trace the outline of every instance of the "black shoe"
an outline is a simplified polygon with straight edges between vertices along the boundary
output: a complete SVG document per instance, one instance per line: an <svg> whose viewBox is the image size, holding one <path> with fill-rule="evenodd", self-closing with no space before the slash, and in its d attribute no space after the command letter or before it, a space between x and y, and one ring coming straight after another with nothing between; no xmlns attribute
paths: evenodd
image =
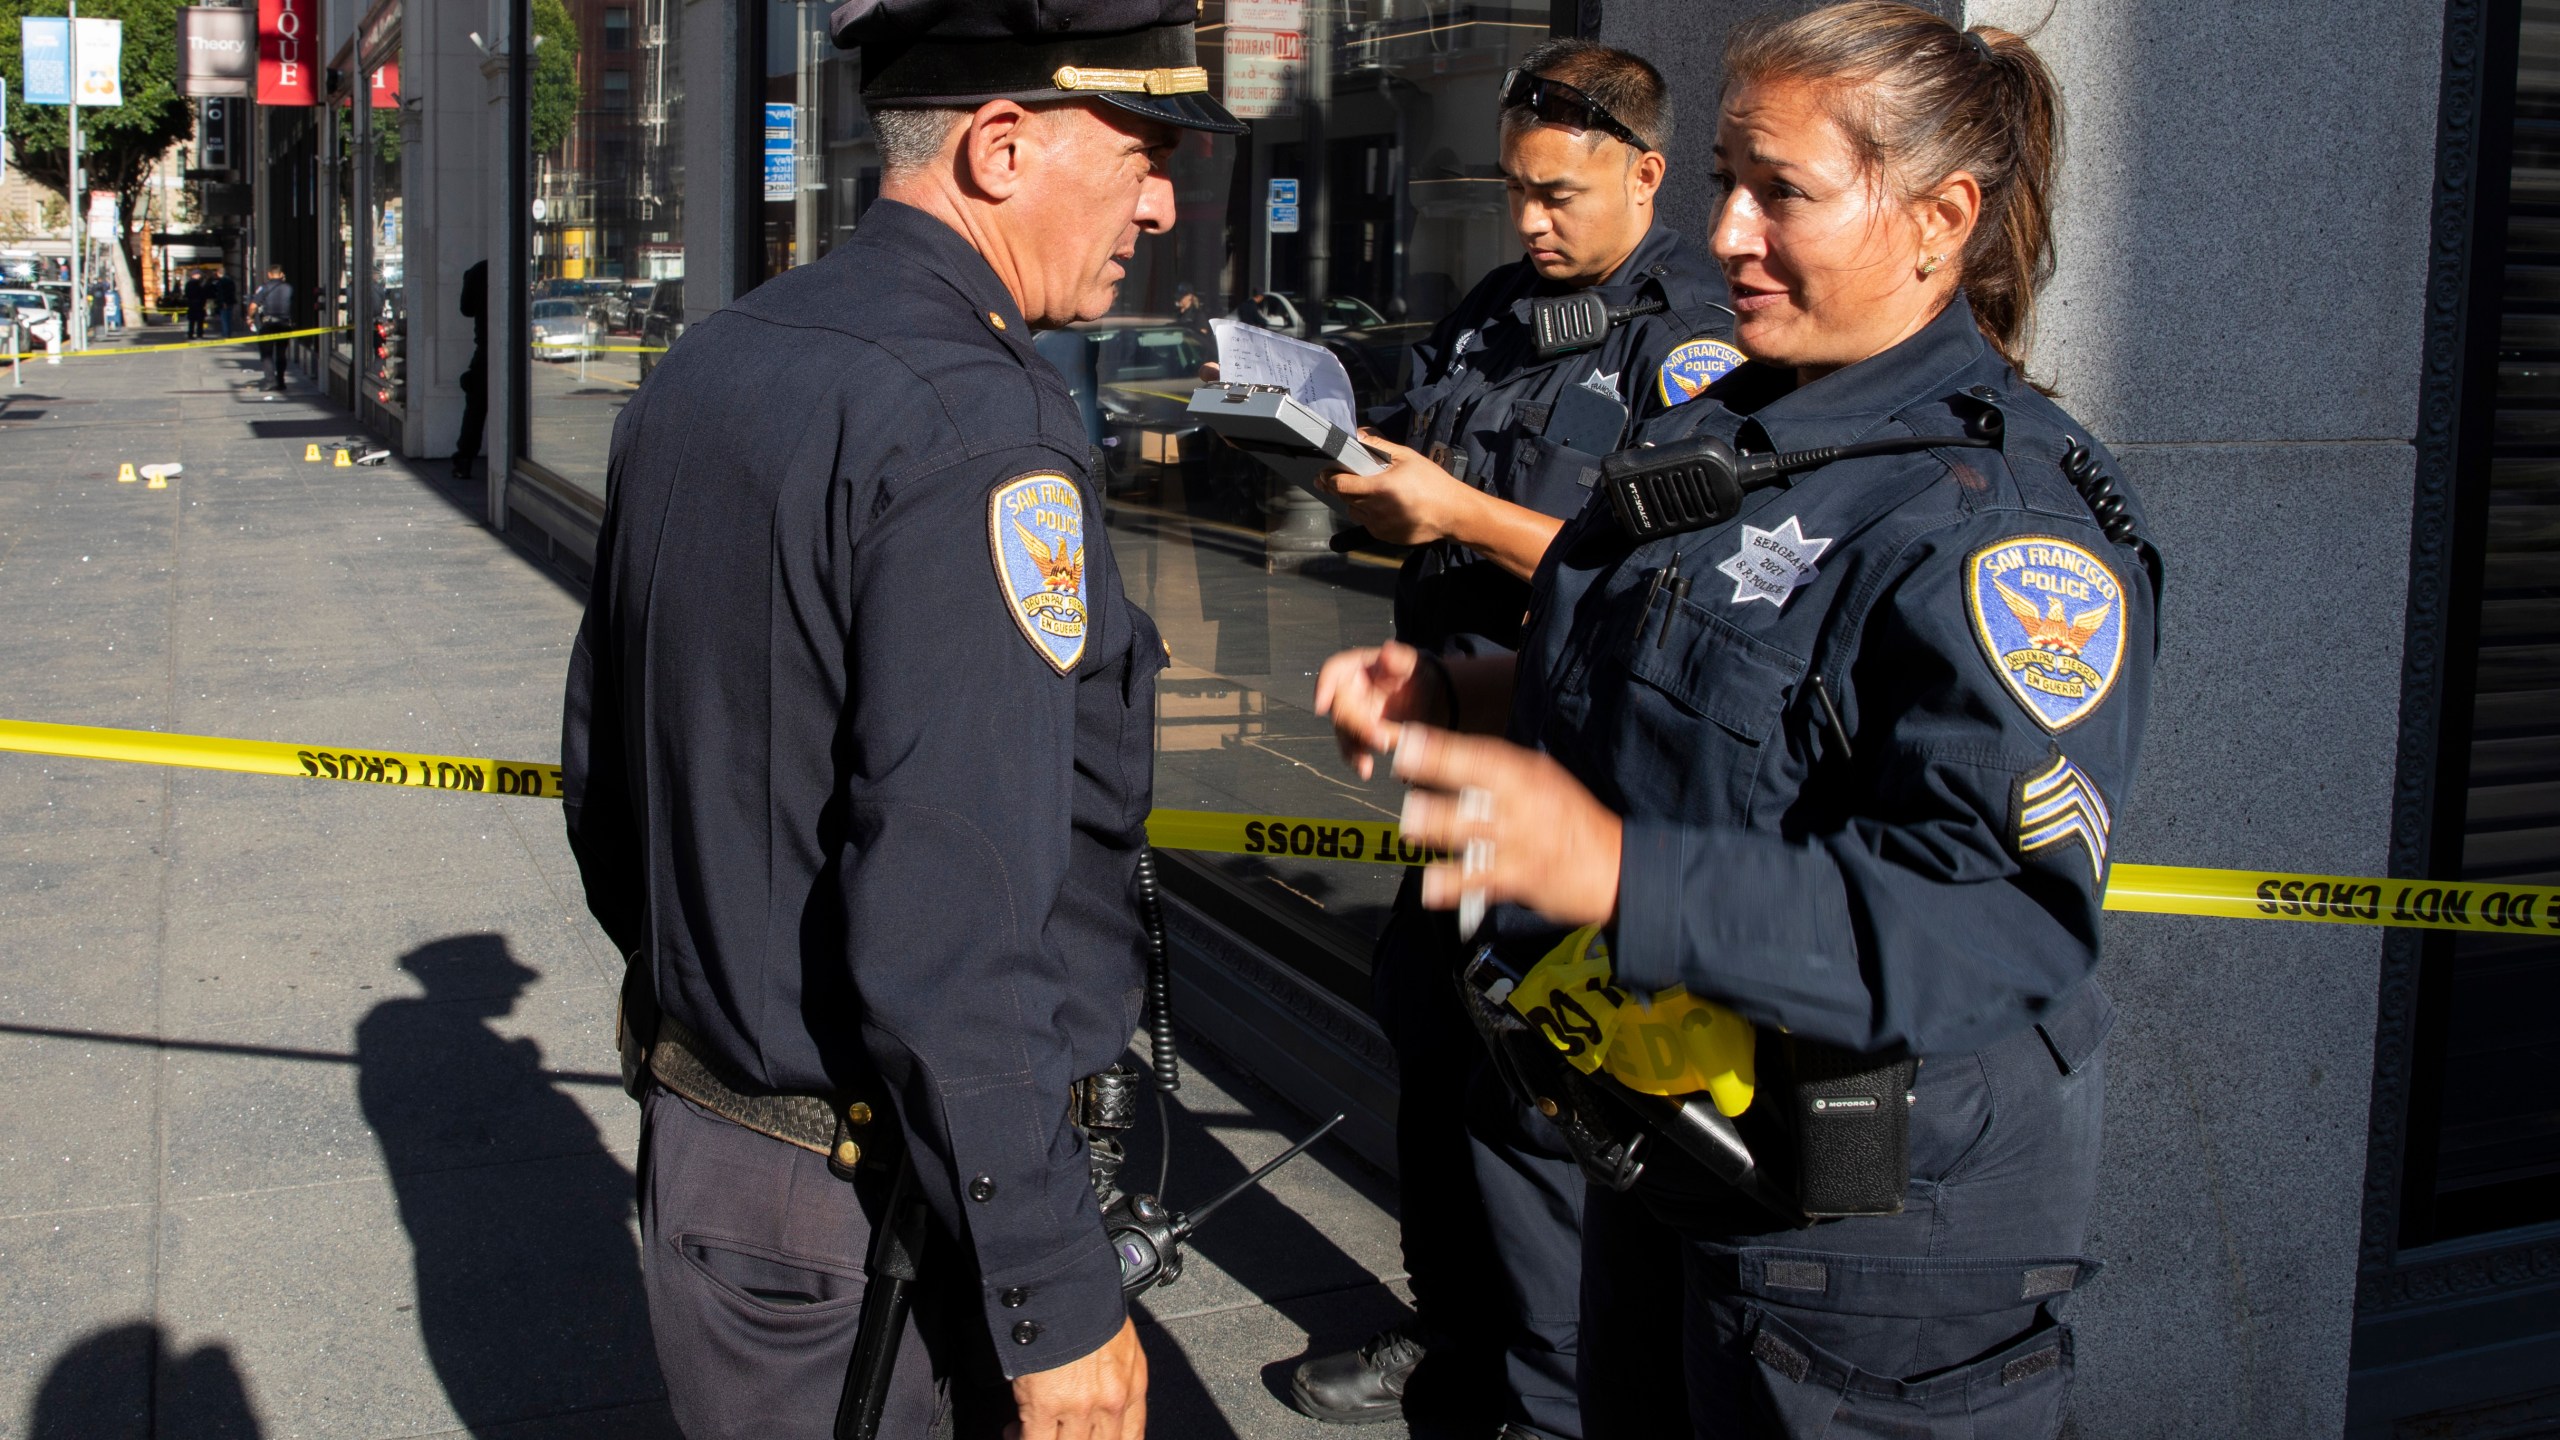
<svg viewBox="0 0 2560 1440"><path fill-rule="evenodd" d="M1379 1333L1357 1349L1305 1361L1294 1372L1290 1388L1298 1410L1325 1423L1350 1424L1384 1423L1401 1418L1404 1389L1425 1352L1414 1325L1410 1322Z"/></svg>

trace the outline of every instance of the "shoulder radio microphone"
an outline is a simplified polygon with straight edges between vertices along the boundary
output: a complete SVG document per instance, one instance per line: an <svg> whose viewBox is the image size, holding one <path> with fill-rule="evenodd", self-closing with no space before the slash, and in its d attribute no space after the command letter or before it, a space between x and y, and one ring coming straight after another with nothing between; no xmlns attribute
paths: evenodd
<svg viewBox="0 0 2560 1440"><path fill-rule="evenodd" d="M1913 453L1942 448L1998 448L2004 431L1999 410L1987 406L1966 421L1966 434L1950 436L1912 436L1743 457L1726 441L1710 436L1617 452L1603 462L1601 482L1622 532L1640 543L1720 525L1737 514L1746 495L1796 473L1852 458Z"/></svg>

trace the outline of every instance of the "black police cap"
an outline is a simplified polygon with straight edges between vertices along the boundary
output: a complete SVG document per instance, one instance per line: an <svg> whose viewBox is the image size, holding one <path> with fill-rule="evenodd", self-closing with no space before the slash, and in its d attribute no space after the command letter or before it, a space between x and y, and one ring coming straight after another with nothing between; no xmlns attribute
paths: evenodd
<svg viewBox="0 0 2560 1440"><path fill-rule="evenodd" d="M835 44L861 50L864 101L873 106L974 105L1001 98L1025 103L1093 98L1165 124L1238 135L1247 130L1214 97L1193 49L1197 0L844 0L831 15Z"/></svg>

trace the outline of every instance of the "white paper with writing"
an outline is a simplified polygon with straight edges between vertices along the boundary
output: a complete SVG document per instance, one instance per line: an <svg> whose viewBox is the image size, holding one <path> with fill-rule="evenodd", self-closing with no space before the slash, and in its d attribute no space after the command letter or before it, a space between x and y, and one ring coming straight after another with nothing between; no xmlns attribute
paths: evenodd
<svg viewBox="0 0 2560 1440"><path fill-rule="evenodd" d="M1215 319L1210 322L1218 352L1219 379L1225 383L1281 386L1306 407L1347 432L1357 429L1356 403L1352 386L1339 358L1323 347L1235 319Z"/></svg>

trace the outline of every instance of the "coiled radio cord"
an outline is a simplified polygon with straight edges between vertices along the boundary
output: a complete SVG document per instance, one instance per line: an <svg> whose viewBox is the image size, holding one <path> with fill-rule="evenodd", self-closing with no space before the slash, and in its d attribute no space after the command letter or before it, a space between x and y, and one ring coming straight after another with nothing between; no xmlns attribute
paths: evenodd
<svg viewBox="0 0 2560 1440"><path fill-rule="evenodd" d="M1180 1088L1180 1068L1170 1004L1170 962L1161 901L1152 847L1141 846L1137 861L1140 914L1148 947L1144 1021L1149 1037L1151 1075L1159 1121L1159 1174L1155 1194L1164 1195L1169 1177L1172 1134L1166 1097Z"/></svg>

